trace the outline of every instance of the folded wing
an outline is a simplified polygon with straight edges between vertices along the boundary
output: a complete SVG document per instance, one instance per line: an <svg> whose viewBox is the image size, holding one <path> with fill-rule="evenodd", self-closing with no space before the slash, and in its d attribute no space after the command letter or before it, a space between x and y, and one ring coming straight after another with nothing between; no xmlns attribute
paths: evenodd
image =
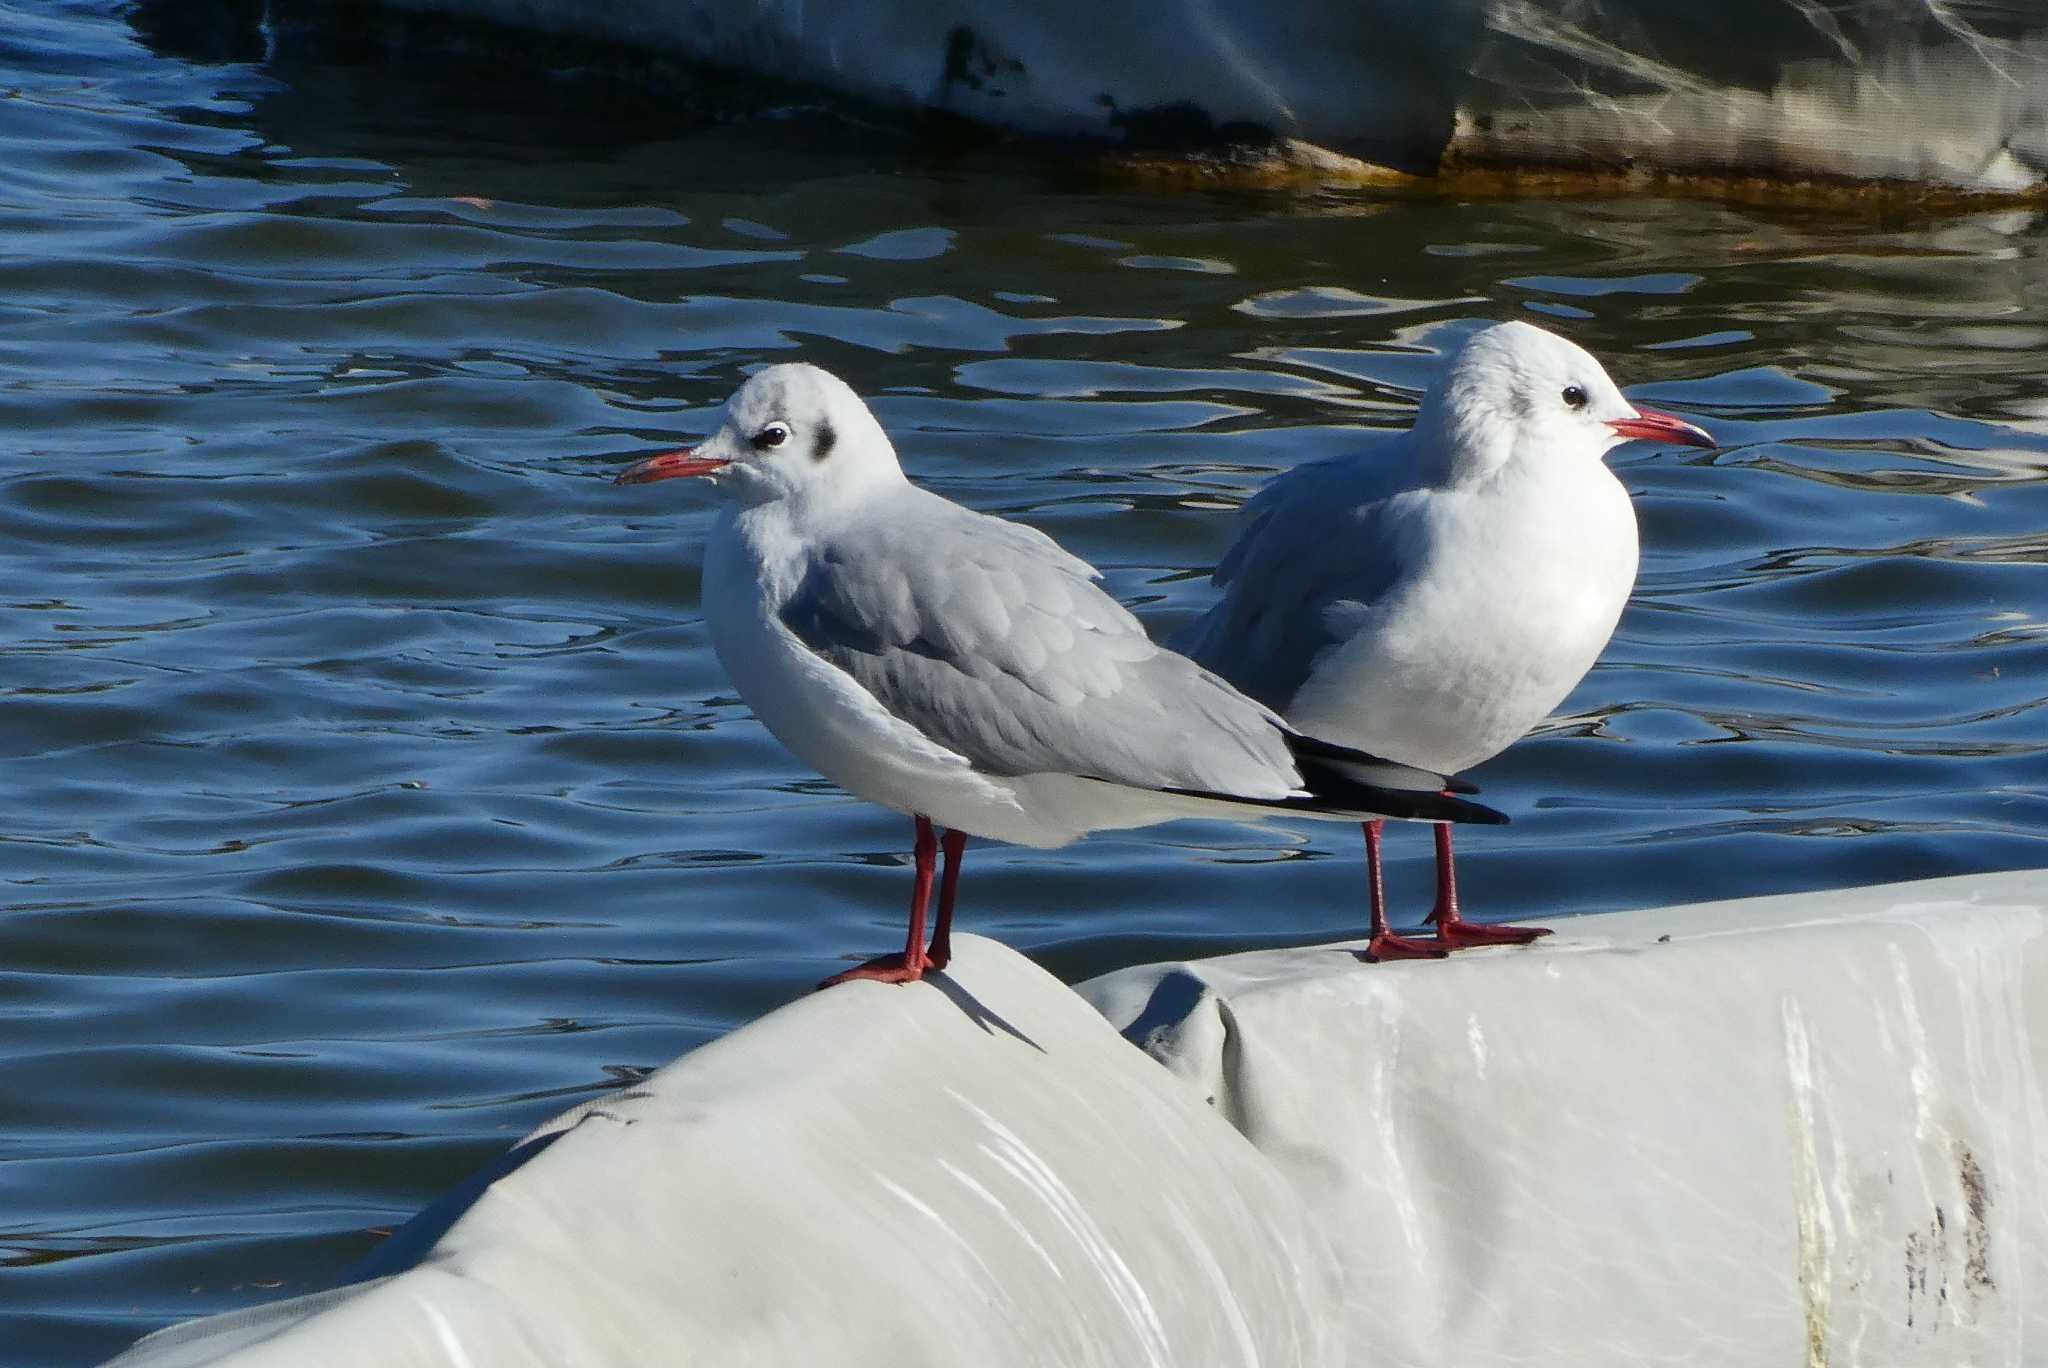
<svg viewBox="0 0 2048 1368"><path fill-rule="evenodd" d="M1342 643L1347 622L1396 584L1402 575L1403 514L1410 495L1381 486L1400 463L1365 465L1350 457L1301 466L1273 480L1245 505L1242 531L1216 569L1213 582L1223 593L1216 605L1173 643L1179 649L1270 707L1284 711L1327 649Z"/></svg>
<svg viewBox="0 0 2048 1368"><path fill-rule="evenodd" d="M898 511L887 526L859 526L822 541L796 591L781 608L781 622L809 648L854 678L891 713L991 775L1073 774L1141 788L1278 799L1299 791L1299 778L1277 718L1202 668L1151 643L1139 622L1096 585L1096 571L1033 529L975 513L929 495Z"/></svg>

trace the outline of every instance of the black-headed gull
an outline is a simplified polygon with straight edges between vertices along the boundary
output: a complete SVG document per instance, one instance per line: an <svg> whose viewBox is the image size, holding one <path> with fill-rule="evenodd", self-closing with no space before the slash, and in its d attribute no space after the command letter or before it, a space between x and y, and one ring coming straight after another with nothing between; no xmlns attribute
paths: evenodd
<svg viewBox="0 0 2048 1368"><path fill-rule="evenodd" d="M1183 816L1301 814L1343 820L1505 821L1498 813L1450 795L1470 786L1303 736L1211 673L1151 642L1136 620L1098 586L1098 572L1034 529L962 507L908 482L881 426L850 387L817 366L783 363L756 373L728 401L720 428L698 447L651 456L621 473L621 484L701 476L728 499L706 547L702 594L710 636L722 663L759 720L798 756L848 792L915 817L917 870L905 949L831 978L911 981L946 963L960 853L967 833L1039 847L1060 846L1092 830L1140 826ZM923 936L935 854L945 852L938 915L929 950Z"/></svg>
<svg viewBox="0 0 2048 1368"><path fill-rule="evenodd" d="M1690 422L1629 404L1593 356L1562 337L1511 321L1472 334L1425 396L1409 432L1365 450L1304 465L1275 478L1245 505L1243 530L1214 573L1223 598L1175 644L1304 732L1428 770L1458 772L1507 748L1560 703L1603 651L1631 590L1638 559L1637 525L1627 492L1601 459L1611 447L1635 439L1711 447L1715 440ZM1389 931L1381 883L1379 823L1365 823L1372 921L1367 959L1439 955L1464 945L1527 942L1547 929L1468 923L1460 915L1449 829L1437 826L1436 936L1425 941Z"/></svg>

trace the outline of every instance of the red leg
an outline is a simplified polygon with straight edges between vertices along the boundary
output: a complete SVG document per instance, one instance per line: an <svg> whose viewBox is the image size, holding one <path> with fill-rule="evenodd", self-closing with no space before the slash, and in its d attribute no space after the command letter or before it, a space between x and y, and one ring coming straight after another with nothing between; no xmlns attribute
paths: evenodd
<svg viewBox="0 0 2048 1368"><path fill-rule="evenodd" d="M915 818L916 826L915 854L916 872L905 950L899 954L881 956L822 981L818 986L821 990L859 978L889 983L916 982L930 965L924 948L927 907L932 886L937 843L934 827L927 817L920 815Z"/></svg>
<svg viewBox="0 0 2048 1368"><path fill-rule="evenodd" d="M1448 822L1435 825L1437 877L1437 898L1429 919L1436 924L1438 940L1447 950L1494 944L1525 944L1552 932L1546 927L1471 923L1463 920L1457 897L1451 830Z"/></svg>
<svg viewBox="0 0 2048 1368"><path fill-rule="evenodd" d="M1446 924L1458 924L1462 922L1457 893L1451 829L1448 823L1436 823L1434 827L1437 887L1435 903L1427 920L1440 926Z"/></svg>
<svg viewBox="0 0 2048 1368"><path fill-rule="evenodd" d="M950 961L950 935L957 887L966 833L948 828L941 837L943 868L939 888L939 906L928 957L928 969L943 970Z"/></svg>
<svg viewBox="0 0 2048 1368"><path fill-rule="evenodd" d="M1429 941L1394 935L1389 928L1386 914L1380 844L1383 824L1380 820L1362 823L1365 838L1371 914L1371 931L1368 947L1353 953L1366 963L1391 959L1443 958L1448 950Z"/></svg>

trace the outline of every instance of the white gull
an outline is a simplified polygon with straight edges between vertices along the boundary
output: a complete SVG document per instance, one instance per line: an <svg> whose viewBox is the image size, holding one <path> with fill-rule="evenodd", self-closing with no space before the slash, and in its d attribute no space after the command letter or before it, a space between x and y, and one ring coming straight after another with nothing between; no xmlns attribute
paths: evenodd
<svg viewBox="0 0 2048 1368"><path fill-rule="evenodd" d="M1609 448L1635 439L1711 447L1715 440L1690 422L1630 404L1591 355L1571 342L1520 321L1472 334L1425 396L1412 428L1388 442L1296 468L1272 480L1245 505L1243 530L1214 573L1223 598L1174 644L1306 733L1427 770L1456 773L1507 748L1560 703L1605 649L1633 585L1638 557L1637 527L1627 491L1602 461ZM1390 932L1381 888L1379 823L1365 825L1372 924L1366 959L1439 955L1464 945L1527 942L1546 929L1469 923L1460 913L1449 828L1437 826L1436 934L1427 940Z"/></svg>

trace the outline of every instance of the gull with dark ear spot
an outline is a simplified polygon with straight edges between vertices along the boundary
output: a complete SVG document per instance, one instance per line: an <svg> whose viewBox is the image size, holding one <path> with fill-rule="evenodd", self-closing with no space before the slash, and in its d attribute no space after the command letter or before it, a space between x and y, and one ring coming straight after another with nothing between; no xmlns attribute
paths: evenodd
<svg viewBox="0 0 2048 1368"><path fill-rule="evenodd" d="M696 448L648 457L619 475L621 484L697 476L727 499L706 547L702 594L710 636L723 665L759 720L795 754L848 792L914 817L916 874L905 949L826 980L912 981L945 965L962 850L968 834L1050 848L1098 829L1140 826L1184 816L1293 814L1337 820L1501 821L1498 813L1453 795L1471 790L1447 776L1308 737L1190 660L1153 644L1133 617L1097 585L1098 573L1035 529L969 510L909 483L880 424L847 385L816 366L772 366L751 377L728 402L718 430ZM926 912L938 855L945 855L936 926L926 946Z"/></svg>
<svg viewBox="0 0 2048 1368"><path fill-rule="evenodd" d="M1509 322L1473 334L1425 396L1412 429L1385 443L1297 468L1273 480L1246 504L1242 531L1214 574L1222 599L1175 644L1306 732L1426 769L1456 772L1485 760L1518 739L1560 703L1603 651L1632 588L1638 557L1637 528L1627 492L1602 461L1608 449L1632 439L1712 448L1715 439L1689 422L1629 403L1594 358L1573 343L1525 323ZM1381 887L1379 823L1365 825L1372 926L1365 959L1434 956L1462 946L1527 942L1545 929L1467 923L1458 904L1450 829L1438 825L1435 936L1422 940L1390 931Z"/></svg>

